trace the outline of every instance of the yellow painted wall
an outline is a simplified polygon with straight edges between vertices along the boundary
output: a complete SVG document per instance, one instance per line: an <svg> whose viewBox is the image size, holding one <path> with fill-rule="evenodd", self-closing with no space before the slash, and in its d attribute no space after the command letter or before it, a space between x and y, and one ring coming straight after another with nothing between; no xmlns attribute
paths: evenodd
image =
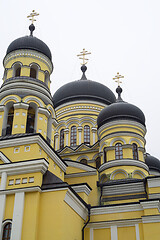
<svg viewBox="0 0 160 240"><path fill-rule="evenodd" d="M9 194L11 195L6 195L6 204L4 216L4 220L8 219L12 219L13 217L14 202L15 196L14 194Z"/></svg>
<svg viewBox="0 0 160 240"><path fill-rule="evenodd" d="M107 240L111 240L111 233L109 228L105 228L107 229L94 229L93 234L94 237L92 238L95 240L102 240L106 239Z"/></svg>
<svg viewBox="0 0 160 240"><path fill-rule="evenodd" d="M136 235L135 228L134 226L132 227L118 227L118 240L129 240L127 239L132 240L136 240Z"/></svg>

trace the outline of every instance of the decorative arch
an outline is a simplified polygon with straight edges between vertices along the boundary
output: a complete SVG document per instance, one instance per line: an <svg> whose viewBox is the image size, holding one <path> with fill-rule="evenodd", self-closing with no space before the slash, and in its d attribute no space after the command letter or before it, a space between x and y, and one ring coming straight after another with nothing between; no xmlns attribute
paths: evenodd
<svg viewBox="0 0 160 240"><path fill-rule="evenodd" d="M66 128L68 128L72 125L78 125L77 128L79 125L79 121L77 120L72 120L71 122L67 123Z"/></svg>
<svg viewBox="0 0 160 240"><path fill-rule="evenodd" d="M13 95L12 96L8 96L3 99L2 98L1 105L5 105L10 101L16 103L20 102L21 100L19 96Z"/></svg>
<svg viewBox="0 0 160 240"><path fill-rule="evenodd" d="M108 146L108 145L105 141L100 147L99 152L102 152L104 150L102 149Z"/></svg>
<svg viewBox="0 0 160 240"><path fill-rule="evenodd" d="M27 118L26 129L26 133L32 133L36 132L37 124L37 111L38 107L36 103L31 102L30 104L29 102L29 107L27 113Z"/></svg>
<svg viewBox="0 0 160 240"><path fill-rule="evenodd" d="M142 178L145 178L146 176L142 171L138 170L134 170L133 174L132 172L132 177L135 178L137 178L133 176L138 175L139 175L141 179Z"/></svg>
<svg viewBox="0 0 160 240"><path fill-rule="evenodd" d="M32 102L36 102L39 108L40 107L44 107L44 103L42 102L43 101L33 96L27 96L29 97L25 97L23 100L23 102L30 104Z"/></svg>
<svg viewBox="0 0 160 240"><path fill-rule="evenodd" d="M105 182L111 179L109 178L108 177L105 173L101 175L99 179L100 184Z"/></svg>
<svg viewBox="0 0 160 240"><path fill-rule="evenodd" d="M88 159L86 160L89 161L89 157L86 155L81 155L83 156L79 156L76 161L80 162L80 160L84 159Z"/></svg>
<svg viewBox="0 0 160 240"><path fill-rule="evenodd" d="M115 138L110 142L110 146L114 146L115 144L114 143L118 141L123 142L121 143L126 144L126 142L123 138L117 137L119 138Z"/></svg>
<svg viewBox="0 0 160 240"><path fill-rule="evenodd" d="M45 73L45 77L44 81L48 88L48 84L50 79L49 78L50 76L48 71L43 72Z"/></svg>
<svg viewBox="0 0 160 240"><path fill-rule="evenodd" d="M141 141L135 138L131 138L129 142L129 144L131 144L135 143L141 147L143 147L142 143L141 142Z"/></svg>
<svg viewBox="0 0 160 240"><path fill-rule="evenodd" d="M38 79L38 72L41 68L40 67L37 63L32 63L28 66L30 66L30 77L33 78Z"/></svg>
<svg viewBox="0 0 160 240"><path fill-rule="evenodd" d="M12 67L13 71L13 72L12 76L15 77L20 77L21 72L21 68L23 64L22 63L18 61L18 62L13 63Z"/></svg>
<svg viewBox="0 0 160 240"><path fill-rule="evenodd" d="M4 220L2 224L2 240L10 240L11 238L11 234L12 224L12 220L8 219L6 220Z"/></svg>
<svg viewBox="0 0 160 240"><path fill-rule="evenodd" d="M128 173L123 169L120 169L116 170L113 172L112 173L110 176L110 179L114 180L116 176L116 175L120 174L124 175L124 178L127 178L128 177Z"/></svg>
<svg viewBox="0 0 160 240"><path fill-rule="evenodd" d="M48 105L47 108L51 114L52 116L52 118L56 118L56 114L52 106L50 105Z"/></svg>

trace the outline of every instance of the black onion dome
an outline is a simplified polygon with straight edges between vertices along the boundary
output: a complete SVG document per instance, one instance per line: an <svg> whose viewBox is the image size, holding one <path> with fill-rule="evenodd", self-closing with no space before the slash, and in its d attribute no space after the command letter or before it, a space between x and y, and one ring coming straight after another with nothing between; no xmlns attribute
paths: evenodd
<svg viewBox="0 0 160 240"><path fill-rule="evenodd" d="M85 77L85 75L83 75L81 80L74 81L66 84L58 89L53 96L53 103L55 107L57 107L62 104L65 103L77 100L91 100L100 102L108 105L109 104L114 103L116 100L114 93L107 87L102 84L99 83L94 81L88 80Z"/></svg>
<svg viewBox="0 0 160 240"><path fill-rule="evenodd" d="M160 160L148 154L147 155L145 159L145 162L148 166L150 170L155 170L159 172L160 172Z"/></svg>
<svg viewBox="0 0 160 240"><path fill-rule="evenodd" d="M145 127L145 117L143 113L139 108L134 105L121 101L117 101L119 102L114 103L107 107L102 110L99 115L97 120L98 128L102 126L104 124L111 121L116 120L132 120L140 123L144 125Z"/></svg>
<svg viewBox="0 0 160 240"><path fill-rule="evenodd" d="M51 52L48 46L41 40L31 35L29 36L27 36L19 38L13 41L9 46L7 50L6 54L8 54L13 51L23 49L28 49L37 51L45 55L51 60L52 60L52 57Z"/></svg>

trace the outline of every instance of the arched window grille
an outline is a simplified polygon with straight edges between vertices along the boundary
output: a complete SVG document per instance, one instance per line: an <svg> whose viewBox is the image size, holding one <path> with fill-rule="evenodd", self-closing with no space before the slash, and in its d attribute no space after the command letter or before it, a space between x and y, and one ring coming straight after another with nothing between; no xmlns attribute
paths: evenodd
<svg viewBox="0 0 160 240"><path fill-rule="evenodd" d="M133 155L133 159L138 160L138 149L137 144L133 143L132 145Z"/></svg>
<svg viewBox="0 0 160 240"><path fill-rule="evenodd" d="M117 143L115 146L115 159L118 160L123 158L123 154L122 145L121 143Z"/></svg>
<svg viewBox="0 0 160 240"><path fill-rule="evenodd" d="M28 109L27 117L26 132L27 133L33 133L34 132L34 128L35 116L35 112L34 108L30 107Z"/></svg>
<svg viewBox="0 0 160 240"><path fill-rule="evenodd" d="M3 230L3 235L2 240L10 240L11 235L11 231L12 225L11 223L7 223L4 227Z"/></svg>
<svg viewBox="0 0 160 240"><path fill-rule="evenodd" d="M84 143L86 144L90 144L90 127L87 125L85 125L84 128Z"/></svg>
<svg viewBox="0 0 160 240"><path fill-rule="evenodd" d="M13 120L14 114L14 109L15 108L11 107L8 112L7 124L6 129L6 135L11 135L12 131Z"/></svg>
<svg viewBox="0 0 160 240"><path fill-rule="evenodd" d="M87 164L87 160L85 159L81 159L80 162L81 163L85 164L86 166Z"/></svg>
<svg viewBox="0 0 160 240"><path fill-rule="evenodd" d="M64 129L61 129L60 134L60 149L63 148L64 148Z"/></svg>
<svg viewBox="0 0 160 240"><path fill-rule="evenodd" d="M71 146L76 146L77 142L77 130L76 126L72 126L71 129Z"/></svg>

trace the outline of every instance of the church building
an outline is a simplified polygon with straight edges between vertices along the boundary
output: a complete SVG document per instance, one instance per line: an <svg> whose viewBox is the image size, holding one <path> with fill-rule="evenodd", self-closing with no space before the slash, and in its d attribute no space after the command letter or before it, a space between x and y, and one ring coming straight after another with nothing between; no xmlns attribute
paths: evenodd
<svg viewBox="0 0 160 240"><path fill-rule="evenodd" d="M68 83L59 88L54 94L50 92L51 75L53 71L52 55L48 46L41 40L36 37L35 28L33 21L29 28L31 34L14 40L8 47L3 62L4 70L3 83L0 89L0 240L129 240L160 240L160 161L147 153L145 136L146 128L144 113L136 106L126 102L123 98L119 80L122 76L118 72L115 79L118 83L115 95L107 86L88 79L85 58L88 53L84 48L80 55L83 61L79 75L79 79Z"/></svg>

